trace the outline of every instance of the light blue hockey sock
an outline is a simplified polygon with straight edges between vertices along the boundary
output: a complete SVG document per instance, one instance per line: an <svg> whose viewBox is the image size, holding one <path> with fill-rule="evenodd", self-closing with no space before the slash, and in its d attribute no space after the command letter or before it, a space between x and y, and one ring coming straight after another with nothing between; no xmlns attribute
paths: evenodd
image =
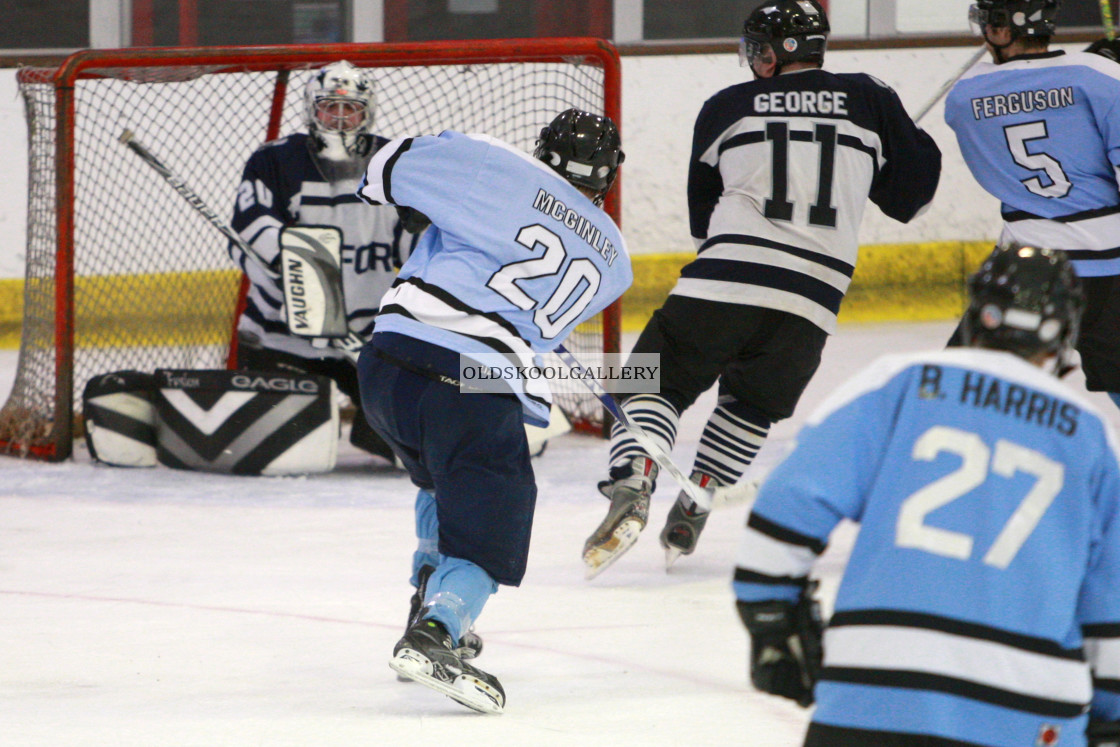
<svg viewBox="0 0 1120 747"><path fill-rule="evenodd" d="M490 596L497 591L497 583L480 567L469 561L445 556L428 581L424 617L442 623L456 642L468 630L479 615Z"/></svg>
<svg viewBox="0 0 1120 747"><path fill-rule="evenodd" d="M440 557L438 551L438 522L435 495L428 491L421 488L416 496L415 507L415 528L418 544L413 556L411 581L412 587L418 587L419 581L419 570L423 565L438 566L440 562Z"/></svg>
<svg viewBox="0 0 1120 747"><path fill-rule="evenodd" d="M1109 398L1120 408L1120 393L1112 392L1108 392Z"/></svg>

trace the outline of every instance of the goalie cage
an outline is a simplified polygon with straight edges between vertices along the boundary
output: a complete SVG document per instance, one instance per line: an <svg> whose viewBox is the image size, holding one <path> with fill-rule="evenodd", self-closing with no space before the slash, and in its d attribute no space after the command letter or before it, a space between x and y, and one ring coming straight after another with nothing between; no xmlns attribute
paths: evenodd
<svg viewBox="0 0 1120 747"><path fill-rule="evenodd" d="M538 131L559 112L573 106L620 119L620 63L611 43L593 39L536 39L372 45L354 44L278 47L87 50L70 55L59 68L22 68L17 74L29 126L28 238L21 345L13 388L0 414L0 452L57 461L68 458L80 429L80 393L91 376L112 371L227 367L232 358L233 330L245 283L227 255L225 238L145 164L116 141L123 129L130 129L224 219L229 219L244 162L260 144L303 129L303 88L312 71L339 58L372 69L377 79L376 133L390 137L454 130L487 133L531 152ZM569 348L587 364L619 349L618 305L580 327L568 340ZM601 403L577 382L554 385L555 399L579 430L602 434L606 425ZM604 206L617 222L621 216L617 186Z"/></svg>

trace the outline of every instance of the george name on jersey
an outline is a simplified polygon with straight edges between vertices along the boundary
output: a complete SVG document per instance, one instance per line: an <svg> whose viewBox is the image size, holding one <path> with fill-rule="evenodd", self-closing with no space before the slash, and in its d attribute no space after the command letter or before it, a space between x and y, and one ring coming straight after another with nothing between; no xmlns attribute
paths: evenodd
<svg viewBox="0 0 1120 747"><path fill-rule="evenodd" d="M825 114L848 115L846 92L825 90L823 91L792 91L761 93L754 96L753 103L755 112L761 114L765 113L784 114Z"/></svg>
<svg viewBox="0 0 1120 747"><path fill-rule="evenodd" d="M608 266L612 266L617 256L617 250L613 245L593 223L542 188L538 192L534 201L533 208L561 223L574 232L606 260Z"/></svg>
<svg viewBox="0 0 1120 747"><path fill-rule="evenodd" d="M1073 87L1021 91L971 99L972 112L975 120L998 117L1022 113L1038 112L1072 106L1075 102Z"/></svg>

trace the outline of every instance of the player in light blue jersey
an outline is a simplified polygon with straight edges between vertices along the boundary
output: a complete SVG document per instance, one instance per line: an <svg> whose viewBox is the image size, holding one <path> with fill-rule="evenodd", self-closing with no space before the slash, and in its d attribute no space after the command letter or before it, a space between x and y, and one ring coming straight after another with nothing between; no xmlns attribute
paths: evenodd
<svg viewBox="0 0 1120 747"><path fill-rule="evenodd" d="M1115 53L1113 45L1096 44L1089 48L1100 53L1049 51L1059 5L1058 0L980 0L969 11L973 29L982 34L994 62L975 65L953 88L946 98L945 119L955 132L965 160L977 181L1002 203L1003 230L1000 241L1042 245L1067 252L1084 284L1087 306L1078 347L1089 391L1105 391L1120 406L1120 158L1120 68L1108 54Z"/></svg>
<svg viewBox="0 0 1120 747"><path fill-rule="evenodd" d="M738 554L733 585L739 612L751 636L751 680L760 690L816 705L805 743L808 747L1009 747L1084 745L1089 722L1095 734L1116 733L1120 718L1120 476L1114 435L1097 410L1044 369L1058 367L1076 338L1084 301L1078 281L1062 252L1015 246L997 249L970 282L971 302L964 321L966 346L933 353L885 356L834 392L808 420L795 449L766 480L749 517ZM810 570L842 519L859 522L860 527L823 639L810 588Z"/></svg>
<svg viewBox="0 0 1120 747"><path fill-rule="evenodd" d="M370 424L391 443L420 490L416 504L418 535L431 541L413 557L414 582L418 587L418 608L390 663L394 670L482 712L501 713L506 698L497 678L464 661L458 647L498 585L520 585L525 569L537 492L523 423L547 425L550 397L546 382L516 372L518 365L529 371L579 324L615 301L632 282L630 260L618 228L600 207L624 158L617 129L611 119L571 108L542 130L533 157L490 137L452 132L392 141L373 158L358 194L373 205L394 204L432 223L381 303L374 335L359 359L363 407ZM471 361L485 362L501 354L514 372L500 393L476 393L461 385Z"/></svg>

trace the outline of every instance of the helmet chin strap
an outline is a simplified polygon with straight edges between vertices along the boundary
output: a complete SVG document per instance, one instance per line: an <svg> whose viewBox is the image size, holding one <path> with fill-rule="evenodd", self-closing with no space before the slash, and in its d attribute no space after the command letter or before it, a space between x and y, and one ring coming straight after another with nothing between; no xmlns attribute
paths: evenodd
<svg viewBox="0 0 1120 747"><path fill-rule="evenodd" d="M1006 44L1001 45L996 43L988 37L987 27L985 27L983 33L983 37L986 43L993 49L995 59L997 64L1003 64L1009 60L1003 54L1005 49L1011 46L1015 41L1014 37Z"/></svg>

